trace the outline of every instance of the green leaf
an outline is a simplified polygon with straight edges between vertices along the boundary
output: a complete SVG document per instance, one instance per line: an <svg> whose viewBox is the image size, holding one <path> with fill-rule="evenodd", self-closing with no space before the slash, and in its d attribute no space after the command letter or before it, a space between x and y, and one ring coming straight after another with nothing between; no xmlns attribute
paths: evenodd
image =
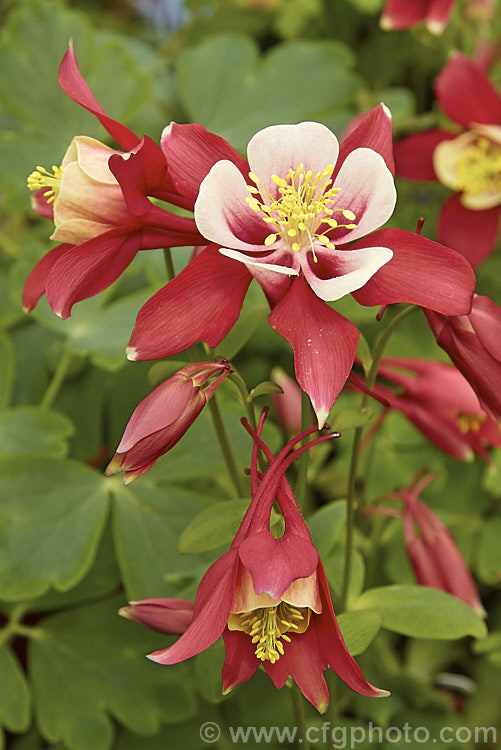
<svg viewBox="0 0 501 750"><path fill-rule="evenodd" d="M350 653L354 656L363 653L374 639L379 631L382 624L382 617L376 612L369 610L342 613L337 619L341 632Z"/></svg>
<svg viewBox="0 0 501 750"><path fill-rule="evenodd" d="M332 588L336 598L340 596L343 586L345 562L345 549L344 544L335 547L323 561L327 577ZM349 607L352 602L359 595L363 588L365 577L365 564L364 559L358 550L354 549L352 552L351 571L347 597Z"/></svg>
<svg viewBox="0 0 501 750"><path fill-rule="evenodd" d="M230 360L233 359L255 333L261 323L263 323L269 313L269 304L260 301L256 303L244 305L241 313L236 323L220 344L216 348L216 354Z"/></svg>
<svg viewBox="0 0 501 750"><path fill-rule="evenodd" d="M242 499L217 503L212 505L194 518L181 534L178 545L179 551L183 554L198 554L216 549L223 545L230 545L247 509L250 501Z"/></svg>
<svg viewBox="0 0 501 750"><path fill-rule="evenodd" d="M478 559L477 568L479 577L488 584L499 584L501 581L501 546L499 542L501 535L501 517L496 517L487 519L482 530L479 545Z"/></svg>
<svg viewBox="0 0 501 750"><path fill-rule="evenodd" d="M250 391L250 394L253 399L259 396L274 393L282 393L283 391L281 387L275 383L271 381L264 381L260 383Z"/></svg>
<svg viewBox="0 0 501 750"><path fill-rule="evenodd" d="M74 461L34 457L14 457L0 460L0 475L2 479L0 486L0 598L11 601L40 596L52 586L61 591L69 589L85 576L92 564L107 515L108 499L103 478L96 472Z"/></svg>
<svg viewBox="0 0 501 750"><path fill-rule="evenodd" d="M346 522L346 500L341 500L327 504L310 516L307 520L308 525L314 544L322 558L326 557L334 547L341 537L345 528Z"/></svg>
<svg viewBox="0 0 501 750"><path fill-rule="evenodd" d="M0 458L17 454L35 453L47 456L62 457L68 453L68 438L72 435L74 430L73 425L67 417L55 411L26 406L27 407L16 407L0 411Z"/></svg>
<svg viewBox="0 0 501 750"><path fill-rule="evenodd" d="M42 735L51 743L61 741L68 750L107 750L112 746L113 734L112 717L132 731L143 736L156 735L162 723L173 723L189 719L195 712L194 696L187 686L187 666L162 667L145 659L146 654L165 645L165 637L118 617L117 610L123 603L122 596L97 604L50 616L40 623L29 647L29 664L32 677L37 721Z"/></svg>
<svg viewBox="0 0 501 750"><path fill-rule="evenodd" d="M353 409L343 409L333 415L333 417L330 421L332 429L341 432L367 424L371 419L372 415L372 411L366 407L363 411L356 411Z"/></svg>
<svg viewBox="0 0 501 750"><path fill-rule="evenodd" d="M0 408L4 408L10 404L12 397L14 385L15 371L15 362L13 345L7 335L3 334L0 337Z"/></svg>
<svg viewBox="0 0 501 750"><path fill-rule="evenodd" d="M17 660L7 646L0 644L0 724L10 731L19 733L27 730L30 720L31 697L25 676Z"/></svg>
<svg viewBox="0 0 501 750"><path fill-rule="evenodd" d="M222 693L222 670L225 659L225 647L223 638L219 638L210 648L197 655L194 661L196 686L203 699L209 703L217 704L225 700L225 696Z"/></svg>
<svg viewBox="0 0 501 750"><path fill-rule="evenodd" d="M445 592L432 588L421 586L394 585L378 587L365 591L354 604L353 609L371 609L379 613L383 618L383 627L394 632L418 638L428 638L450 640L470 635L476 638L483 638L487 632L485 624L472 609L459 599Z"/></svg>

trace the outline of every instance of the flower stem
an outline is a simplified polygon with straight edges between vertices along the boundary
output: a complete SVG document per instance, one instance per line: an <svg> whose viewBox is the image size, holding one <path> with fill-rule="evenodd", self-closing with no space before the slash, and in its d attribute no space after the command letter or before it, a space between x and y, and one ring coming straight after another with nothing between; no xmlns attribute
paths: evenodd
<svg viewBox="0 0 501 750"><path fill-rule="evenodd" d="M305 723L303 697L296 683L293 683L291 690L292 706L298 733L296 743L297 750L310 750L310 744L307 742L305 734Z"/></svg>
<svg viewBox="0 0 501 750"><path fill-rule="evenodd" d="M350 583L353 548L354 525L357 474L361 440L364 426L356 427L352 448L347 497L347 510L344 567L341 600L342 611L346 610L349 587ZM395 315L381 335L376 345L369 370L366 379L366 386L370 390L374 387L381 359L386 345L391 335L400 322L413 312L419 309L416 305L409 305ZM365 410L370 395L364 393L361 400L360 411Z"/></svg>
<svg viewBox="0 0 501 750"><path fill-rule="evenodd" d="M298 473L294 490L295 496L300 507L304 510L307 481L307 474L309 457L309 453L307 450L298 460ZM309 396L302 390L301 411L301 432L307 431L311 425L311 409ZM303 444L308 442L309 438L306 438Z"/></svg>
<svg viewBox="0 0 501 750"><path fill-rule="evenodd" d="M41 408L50 408L54 401L67 374L72 358L72 354L67 350L65 350L62 355L54 372L53 376L43 397L40 403Z"/></svg>
<svg viewBox="0 0 501 750"><path fill-rule="evenodd" d="M164 248L163 251L164 261L166 270L166 274L169 282L175 277L175 272L172 257L171 248Z"/></svg>

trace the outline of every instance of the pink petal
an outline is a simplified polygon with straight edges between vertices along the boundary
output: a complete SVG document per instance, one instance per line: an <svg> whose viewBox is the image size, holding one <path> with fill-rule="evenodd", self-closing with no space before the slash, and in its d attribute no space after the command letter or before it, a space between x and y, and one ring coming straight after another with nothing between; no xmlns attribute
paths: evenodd
<svg viewBox="0 0 501 750"><path fill-rule="evenodd" d="M35 266L29 275L25 283L22 296L22 304L25 312L30 312L34 309L40 298L45 292L47 278L53 266L66 252L71 251L73 246L68 244L63 244L54 248L41 259Z"/></svg>
<svg viewBox="0 0 501 750"><path fill-rule="evenodd" d="M97 294L112 284L132 261L139 249L140 235L136 233L127 233L127 227L112 230L72 248L58 259L49 272L46 285L46 292L48 300L55 313L64 319L70 316L73 304Z"/></svg>
<svg viewBox="0 0 501 750"><path fill-rule="evenodd" d="M218 161L201 183L199 194L194 207L196 225L203 237L220 245L250 252L261 252L265 249L264 240L270 232L270 227L262 220L262 215L251 209L246 201L250 194L247 190L245 180L236 166L230 161Z"/></svg>
<svg viewBox="0 0 501 750"><path fill-rule="evenodd" d="M200 583L195 602L192 622L186 631L171 647L154 652L147 657L153 661L163 664L173 664L187 659L208 648L218 639L225 629L230 612L237 569L235 551L230 551L217 560L208 570Z"/></svg>
<svg viewBox="0 0 501 750"><path fill-rule="evenodd" d="M120 608L119 614L125 617L136 621L158 632L170 634L181 634L188 628L193 616L193 603L187 600L172 598L152 598L143 600L130 602L129 606Z"/></svg>
<svg viewBox="0 0 501 750"><path fill-rule="evenodd" d="M243 632L226 628L223 634L226 652L226 656L222 672L223 686L223 693L227 693L239 684L246 681L252 677L261 662L255 655L256 647L249 635Z"/></svg>
<svg viewBox="0 0 501 750"><path fill-rule="evenodd" d="M215 246L209 246L189 263L187 267L148 301L139 312L129 345L128 353L129 359L157 359L182 351L201 339L212 347L217 346L237 320L247 289L252 278L243 264L223 257Z"/></svg>
<svg viewBox="0 0 501 750"><path fill-rule="evenodd" d="M395 255L363 288L353 293L356 300L363 305L380 305L400 302L413 303L449 315L467 314L471 306L471 301L476 282L475 276L470 265L459 253L414 233L396 229L384 229L357 243L357 247L377 243L392 249Z"/></svg>
<svg viewBox="0 0 501 750"><path fill-rule="evenodd" d="M410 135L398 140L395 145L395 157L396 173L405 178L414 180L433 181L438 180L433 165L433 154L437 145L443 141L456 138L457 134L438 129L432 129L423 132Z"/></svg>
<svg viewBox="0 0 501 750"><path fill-rule="evenodd" d="M248 165L245 159L228 143L222 138L208 131L199 123L187 124L172 123L162 132L161 147L166 157L170 176L179 192L190 199L193 205L198 195L201 183L215 163L221 160L227 160L234 163L246 178L248 174Z"/></svg>
<svg viewBox="0 0 501 750"><path fill-rule="evenodd" d="M492 356L501 363L501 309L490 297L475 295L471 313L469 317L470 322L483 345Z"/></svg>
<svg viewBox="0 0 501 750"><path fill-rule="evenodd" d="M59 69L59 83L62 89L71 99L91 113L95 115L108 132L123 149L127 151L133 148L138 143L139 139L135 134L124 125L109 117L95 98L82 76L78 66L73 47L73 43L70 38L68 49L64 56Z"/></svg>
<svg viewBox="0 0 501 750"><path fill-rule="evenodd" d="M371 247L358 250L317 250L318 257L323 261L322 266L332 274L332 278L323 278L316 275L316 264L306 258L302 265L302 269L309 284L317 296L326 301L335 301L364 286L372 276L377 273L380 268L391 260L393 253L389 248L381 247Z"/></svg>
<svg viewBox="0 0 501 750"><path fill-rule="evenodd" d="M359 335L356 327L321 301L308 286L303 277L297 277L286 295L278 303L269 316L270 325L292 345L294 353L296 378L300 386L310 396L320 427L324 424L332 406L347 379L355 357Z"/></svg>
<svg viewBox="0 0 501 750"><path fill-rule="evenodd" d="M450 18L456 0L431 0L426 13L425 24L430 33L437 35L441 33L447 24Z"/></svg>
<svg viewBox="0 0 501 750"><path fill-rule="evenodd" d="M283 265L269 262L270 254L258 256L249 256L242 252L223 247L219 249L219 252L226 257L242 262L248 267L251 274L255 268L257 268L288 276L297 276L300 271L287 265ZM276 253L277 259L285 256L284 251L280 251Z"/></svg>
<svg viewBox="0 0 501 750"><path fill-rule="evenodd" d="M386 30L400 30L407 29L415 25L424 19L428 5L428 0L387 0L385 7L384 7L380 22L381 27Z"/></svg>
<svg viewBox="0 0 501 750"><path fill-rule="evenodd" d="M285 179L290 168L294 170L302 163L305 171L311 170L314 175L322 171L329 165L335 166L338 158L339 148L336 136L324 125L314 122L303 122L295 125L275 125L265 128L254 135L249 142L247 149L249 167L258 177L262 183L275 197L278 193L277 186L270 180L273 173Z"/></svg>
<svg viewBox="0 0 501 750"><path fill-rule="evenodd" d="M53 203L47 203L47 200L44 195L49 192L48 188L44 187L34 192L31 196L31 206L36 213L45 218L53 219Z"/></svg>
<svg viewBox="0 0 501 750"><path fill-rule="evenodd" d="M462 205L460 194L453 194L445 203L440 214L438 226L438 236L441 242L450 246L459 252L475 267L484 261L494 251L498 235L501 207L497 206L484 210L475 210L469 209Z"/></svg>
<svg viewBox="0 0 501 750"><path fill-rule="evenodd" d="M249 256L243 253L225 248L220 248L221 254L244 263L252 275L263 289L269 302L272 307L280 300L289 289L291 282L291 277L297 275L298 271L292 267L292 263L296 262L299 268L299 263L294 254L279 248L259 255Z"/></svg>
<svg viewBox="0 0 501 750"><path fill-rule="evenodd" d="M340 230L340 235L333 234L335 244L349 242L365 235L378 228L388 220L392 214L396 203L396 193L393 177L381 155L367 148L360 148L349 153L342 165L333 185L342 189L336 200L336 206L353 211L356 217L353 223L357 225L354 230ZM333 217L341 223L352 223L343 219L341 214L334 213Z"/></svg>
<svg viewBox="0 0 501 750"><path fill-rule="evenodd" d="M384 158L386 165L391 172L395 174L393 151L392 119L390 110L382 103L367 112L351 130L348 126L348 132L341 141L338 161L338 165L342 164L350 152L361 147L369 148L377 152Z"/></svg>
<svg viewBox="0 0 501 750"><path fill-rule="evenodd" d="M240 559L245 567L251 574L254 590L257 595L266 593L276 600L280 600L283 594L295 580L308 577L315 571L318 561L318 554L312 543L296 535L287 533L277 540L270 532L265 531L250 536L239 546L239 553Z"/></svg>
<svg viewBox="0 0 501 750"><path fill-rule="evenodd" d="M267 660L264 664L266 671L277 688L282 688L290 675L298 686L306 699L310 701L321 714L326 712L329 702L329 692L322 672L327 668L327 664L318 641L317 635L312 620L308 628L304 633L298 635L290 634L291 642L284 645L285 652L278 661L272 664Z"/></svg>
<svg viewBox="0 0 501 750"><path fill-rule="evenodd" d="M460 52L456 51L437 78L435 84L435 95L441 107L450 118L468 130L472 123L487 124L497 124L501 122L501 98L483 70L474 62Z"/></svg>

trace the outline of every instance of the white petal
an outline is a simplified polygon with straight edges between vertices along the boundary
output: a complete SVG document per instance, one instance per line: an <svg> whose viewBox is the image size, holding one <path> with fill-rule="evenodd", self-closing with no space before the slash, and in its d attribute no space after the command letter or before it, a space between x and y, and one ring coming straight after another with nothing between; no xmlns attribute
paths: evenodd
<svg viewBox="0 0 501 750"><path fill-rule="evenodd" d="M337 244L349 242L365 235L378 228L386 222L392 214L396 203L396 193L393 176L387 167L383 158L379 153L367 148L358 148L351 152L344 161L334 183L335 187L342 188L335 203L338 207L352 211L356 217L354 221L346 223L356 223L356 229L350 230L333 241ZM345 223L340 212L336 212L333 216L339 223Z"/></svg>
<svg viewBox="0 0 501 750"><path fill-rule="evenodd" d="M322 279L316 276L314 269L315 264L309 262L306 257L302 264L302 269L309 284L318 297L326 301L335 301L354 291L363 287L374 274L393 257L393 251L385 247L377 247L349 250L335 250L323 251L316 247L316 253L322 260L326 260L335 270L336 275L329 279Z"/></svg>
<svg viewBox="0 0 501 750"><path fill-rule="evenodd" d="M254 135L249 142L247 150L249 164L250 168L273 195L277 195L277 186L270 181L272 173L285 178L290 168L295 169L302 163L306 172L311 169L314 175L322 171L330 164L335 165L338 157L339 145L336 136L324 125L314 122L304 122L294 125L276 125L265 128Z"/></svg>
<svg viewBox="0 0 501 750"><path fill-rule="evenodd" d="M221 160L214 165L201 183L199 194L194 207L195 220L199 231L207 239L218 244L252 252L262 252L264 239L270 232L269 226L265 224L258 213L249 208L245 200L250 194L247 190L244 178L238 168L231 161Z"/></svg>
<svg viewBox="0 0 501 750"><path fill-rule="evenodd" d="M285 266L269 263L255 259L253 260L243 253L227 248L220 248L219 252L225 256L244 263L248 266L254 266L290 276L298 275L298 270Z"/></svg>

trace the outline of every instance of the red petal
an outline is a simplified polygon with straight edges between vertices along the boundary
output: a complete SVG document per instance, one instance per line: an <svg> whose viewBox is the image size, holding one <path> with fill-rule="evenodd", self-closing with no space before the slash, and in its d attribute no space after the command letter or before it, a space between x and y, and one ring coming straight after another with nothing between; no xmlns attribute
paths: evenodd
<svg viewBox="0 0 501 750"><path fill-rule="evenodd" d="M292 642L284 644L285 652L274 665L268 661L264 662L265 669L277 688L283 687L288 676L291 676L301 690L305 698L311 702L320 713L325 713L329 703L329 692L322 672L327 668L327 663L319 645L313 622L317 617L313 614L309 627L304 633L297 635L289 633Z"/></svg>
<svg viewBox="0 0 501 750"><path fill-rule="evenodd" d="M154 661L163 664L173 664L187 659L208 648L218 639L225 629L230 612L234 589L237 570L237 555L235 551L230 551L217 560L208 570L200 583L195 602L192 622L184 634L171 647L154 652L147 657Z"/></svg>
<svg viewBox="0 0 501 750"><path fill-rule="evenodd" d="M137 145L139 138L125 126L108 116L94 96L83 78L79 69L73 48L73 43L70 39L68 49L64 56L59 69L59 83L63 91L74 101L97 117L106 130L123 149L127 151Z"/></svg>
<svg viewBox="0 0 501 750"><path fill-rule="evenodd" d="M484 210L472 210L463 206L460 199L460 194L453 194L444 205L441 212L438 225L438 236L441 241L459 252L475 267L483 261L493 252L497 240L501 208L497 206Z"/></svg>
<svg viewBox="0 0 501 750"><path fill-rule="evenodd" d="M294 280L288 292L276 306L269 316L270 325L281 335L289 341L294 350L295 370L298 383L310 397L320 425L323 425L328 414L345 383L354 361L359 338L358 329L317 297L301 275Z"/></svg>
<svg viewBox="0 0 501 750"><path fill-rule="evenodd" d="M274 600L280 600L284 593L295 580L309 577L316 569L318 562L318 554L312 542L294 534L286 533L278 540L268 530L248 537L239 547L239 554L241 561L252 577L253 587L257 595L268 593Z"/></svg>
<svg viewBox="0 0 501 750"><path fill-rule="evenodd" d="M396 173L405 178L414 180L433 181L437 180L433 165L433 154L437 145L443 141L456 138L457 134L438 129L433 129L424 132L410 135L399 140L395 145L395 157Z"/></svg>
<svg viewBox="0 0 501 750"><path fill-rule="evenodd" d="M33 193L31 197L31 205L34 211L43 217L53 220L54 211L53 208L53 203L48 203L45 194L52 192L46 188L48 187L43 187Z"/></svg>
<svg viewBox="0 0 501 750"><path fill-rule="evenodd" d="M425 17L428 4L428 0L387 0L381 18L381 25L384 29L393 30L400 30L409 28L422 21Z"/></svg>
<svg viewBox="0 0 501 750"><path fill-rule="evenodd" d="M456 0L431 0L426 13L425 24L429 31L434 34L440 34L448 23Z"/></svg>
<svg viewBox="0 0 501 750"><path fill-rule="evenodd" d="M371 234L369 237L355 243L354 247L362 247L379 245L390 248L394 254L393 258L374 275L363 288L352 293L356 300L363 305L382 305L400 302L416 304L449 315L461 315L469 312L476 281L474 273L469 263L457 252L414 233L396 229L384 229Z"/></svg>
<svg viewBox="0 0 501 750"><path fill-rule="evenodd" d="M170 175L178 191L183 195L190 198L194 202L198 195L200 184L211 168L217 161L226 160L233 162L247 179L249 168L246 160L224 139L212 133L198 123L190 124L173 124L165 130L161 141L162 149L166 157Z"/></svg>
<svg viewBox="0 0 501 750"><path fill-rule="evenodd" d="M127 234L127 226L107 232L70 249L53 265L47 278L46 293L50 304L55 313L64 319L70 315L72 307L75 303L97 294L112 284L132 261L139 248L140 234L136 233Z"/></svg>
<svg viewBox="0 0 501 750"><path fill-rule="evenodd" d="M119 612L122 616L132 619L158 632L170 634L180 634L185 632L191 622L193 614L193 604L189 600L162 598L153 598L130 602L129 606L121 608Z"/></svg>
<svg viewBox="0 0 501 750"><path fill-rule="evenodd" d="M483 345L492 356L501 363L501 309L490 297L475 295L471 313L469 317L471 323Z"/></svg>
<svg viewBox="0 0 501 750"><path fill-rule="evenodd" d="M261 662L255 655L256 646L252 642L250 636L243 632L230 630L227 627L223 633L226 652L226 656L222 672L223 684L223 693L231 690L239 684L246 681L252 677Z"/></svg>
<svg viewBox="0 0 501 750"><path fill-rule="evenodd" d="M347 134L340 143L340 150L335 175L348 154L355 149L362 147L369 148L379 153L384 159L389 170L395 175L395 168L393 154L393 146L392 123L391 115L384 104L380 104L365 114L353 130L349 130Z"/></svg>
<svg viewBox="0 0 501 750"><path fill-rule="evenodd" d="M40 298L45 292L47 277L55 263L67 252L71 250L74 246L67 244L63 244L54 248L41 259L32 270L27 279L23 290L22 299L23 308L25 312L31 312L38 302Z"/></svg>
<svg viewBox="0 0 501 750"><path fill-rule="evenodd" d="M460 52L456 52L449 61L437 78L435 84L435 95L440 105L447 115L468 130L472 123L487 124L501 124L501 98L483 70L474 62Z"/></svg>
<svg viewBox="0 0 501 750"><path fill-rule="evenodd" d="M184 270L150 299L140 310L129 345L129 359L158 359L184 350L200 339L212 347L217 346L237 320L246 292L252 278L244 265L221 255L213 244L192 260Z"/></svg>

